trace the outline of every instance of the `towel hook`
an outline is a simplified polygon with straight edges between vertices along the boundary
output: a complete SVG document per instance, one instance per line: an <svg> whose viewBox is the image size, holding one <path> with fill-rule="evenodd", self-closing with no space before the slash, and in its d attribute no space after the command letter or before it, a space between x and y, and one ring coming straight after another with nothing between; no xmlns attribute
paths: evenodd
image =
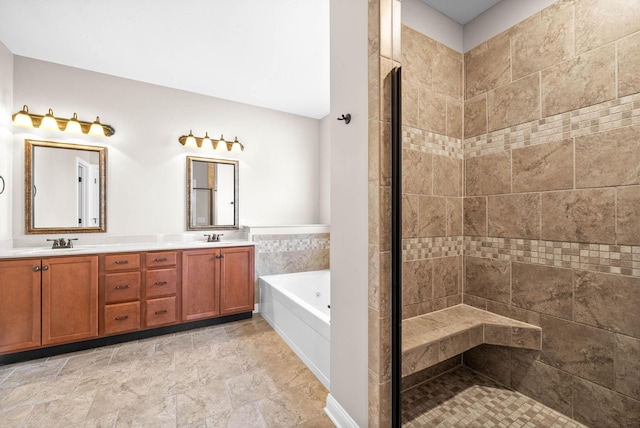
<svg viewBox="0 0 640 428"><path fill-rule="evenodd" d="M342 120L346 123L344 124L349 124L351 120L351 114L347 113L349 114L343 114L336 120Z"/></svg>
<svg viewBox="0 0 640 428"><path fill-rule="evenodd" d="M2 190L0 190L0 194L4 193L6 185L5 180L2 175L1 177L0 175L0 179L2 182Z"/></svg>

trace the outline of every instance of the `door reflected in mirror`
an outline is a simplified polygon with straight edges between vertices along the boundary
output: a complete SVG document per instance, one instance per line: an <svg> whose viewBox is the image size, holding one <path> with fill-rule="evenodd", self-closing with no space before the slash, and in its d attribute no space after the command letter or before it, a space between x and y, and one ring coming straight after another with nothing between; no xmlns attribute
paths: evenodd
<svg viewBox="0 0 640 428"><path fill-rule="evenodd" d="M187 230L230 229L239 229L238 202L238 161L188 156L187 161Z"/></svg>
<svg viewBox="0 0 640 428"><path fill-rule="evenodd" d="M106 232L105 188L106 176L106 147L100 147L42 141L25 140L25 215L26 234L66 232L74 233L83 232Z"/></svg>

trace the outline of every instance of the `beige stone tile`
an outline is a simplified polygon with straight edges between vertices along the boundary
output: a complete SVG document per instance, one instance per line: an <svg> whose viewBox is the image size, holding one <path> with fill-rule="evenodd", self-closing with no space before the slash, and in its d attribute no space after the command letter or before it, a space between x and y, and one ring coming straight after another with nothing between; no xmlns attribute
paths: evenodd
<svg viewBox="0 0 640 428"><path fill-rule="evenodd" d="M472 158L466 160L466 168L465 175L467 196L475 196L507 193L511 193L511 156L509 152L501 152Z"/></svg>
<svg viewBox="0 0 640 428"><path fill-rule="evenodd" d="M462 353L471 348L470 343L470 332L468 330L454 334L439 341L439 361L443 361L454 356Z"/></svg>
<svg viewBox="0 0 640 428"><path fill-rule="evenodd" d="M434 53L429 42L428 37L409 27L402 25L401 33L402 41L402 64L403 82L411 82L428 89L432 88L433 75L432 70L434 58Z"/></svg>
<svg viewBox="0 0 640 428"><path fill-rule="evenodd" d="M490 345L481 345L470 350L464 353L464 364L469 367L505 385L510 385L511 373L511 352L509 348L500 346Z"/></svg>
<svg viewBox="0 0 640 428"><path fill-rule="evenodd" d="M567 139L521 148L513 149L512 156L513 192L521 192L573 189L573 140Z"/></svg>
<svg viewBox="0 0 640 428"><path fill-rule="evenodd" d="M640 30L640 6L636 1L620 0L582 0L575 3L575 18L576 50L578 54L598 47Z"/></svg>
<svg viewBox="0 0 640 428"><path fill-rule="evenodd" d="M380 195L379 214L380 212L379 234L380 250L381 252L390 251L391 243L391 188L386 186L381 188ZM404 216L403 219L403 236L405 231L404 228ZM404 213L404 199L403 201L403 215ZM408 229L407 232L411 232Z"/></svg>
<svg viewBox="0 0 640 428"><path fill-rule="evenodd" d="M619 334L616 334L615 371L615 390L640 401L640 340Z"/></svg>
<svg viewBox="0 0 640 428"><path fill-rule="evenodd" d="M462 188L461 180L462 166L462 161L453 157L434 155L433 158L433 195L452 196L462 196L461 188Z"/></svg>
<svg viewBox="0 0 640 428"><path fill-rule="evenodd" d="M401 383L401 389L405 391L412 387L420 384L430 379L434 378L455 368L456 367L461 365L461 356L456 356L451 358L413 374L403 377Z"/></svg>
<svg viewBox="0 0 640 428"><path fill-rule="evenodd" d="M600 243L615 243L615 189L594 189L592 190L566 191L542 193L542 225L541 238L545 240Z"/></svg>
<svg viewBox="0 0 640 428"><path fill-rule="evenodd" d="M419 205L420 195L413 195L403 194L402 203L402 232L403 238L413 238L418 237Z"/></svg>
<svg viewBox="0 0 640 428"><path fill-rule="evenodd" d="M542 71L541 89L542 93L542 118L607 101L616 98L615 63L615 45L608 45L596 50L588 52L569 60L560 63Z"/></svg>
<svg viewBox="0 0 640 428"><path fill-rule="evenodd" d="M487 299L482 298L472 295L468 294L464 294L463 297L463 304L468 305L479 309L486 310L487 304Z"/></svg>
<svg viewBox="0 0 640 428"><path fill-rule="evenodd" d="M419 110L420 88L417 84L408 81L404 82L403 81L401 106L402 110L402 125L418 128L420 123L419 120Z"/></svg>
<svg viewBox="0 0 640 428"><path fill-rule="evenodd" d="M486 310L490 312L533 325L538 326L540 325L540 313L527 310L508 304L491 301L490 300L486 302Z"/></svg>
<svg viewBox="0 0 640 428"><path fill-rule="evenodd" d="M419 99L418 128L442 135L446 135L446 127L447 123L446 112L447 99L446 95L443 95L425 88L419 88Z"/></svg>
<svg viewBox="0 0 640 428"><path fill-rule="evenodd" d="M625 427L636 427L640 425L640 402L583 379L575 377L573 381L573 400L574 404L573 417L579 422L592 427L612 428Z"/></svg>
<svg viewBox="0 0 640 428"><path fill-rule="evenodd" d="M447 124L446 135L450 137L455 138L462 139L463 135L462 128L462 118L463 114L462 109L462 102L449 97L447 100Z"/></svg>
<svg viewBox="0 0 640 428"><path fill-rule="evenodd" d="M525 309L547 314L571 320L572 314L573 286L573 270L540 265L512 262L512 300L514 305Z"/></svg>
<svg viewBox="0 0 640 428"><path fill-rule="evenodd" d="M618 275L584 271L575 271L575 296L574 321L640 338L640 283L640 278Z"/></svg>
<svg viewBox="0 0 640 428"><path fill-rule="evenodd" d="M382 215L380 204L381 193L383 188L379 186L379 181L369 181L368 184L368 242L371 244L378 244L380 240L380 229L381 213ZM256 259L256 273L258 277L264 275L263 271L257 268L262 258L262 254L258 253ZM272 255L275 253L267 253L264 255ZM282 272L281 271L279 271L273 273Z"/></svg>
<svg viewBox="0 0 640 428"><path fill-rule="evenodd" d="M614 334L603 330L541 314L542 342L541 361L554 367L597 383L608 388L613 388L614 372L613 360L614 354Z"/></svg>
<svg viewBox="0 0 640 428"><path fill-rule="evenodd" d="M576 138L575 146L576 182L576 188L582 188L612 186L640 184L640 125L635 125L627 127Z"/></svg>
<svg viewBox="0 0 640 428"><path fill-rule="evenodd" d="M508 83L510 80L510 38L508 32L503 32L465 54L465 86L467 99Z"/></svg>
<svg viewBox="0 0 640 428"><path fill-rule="evenodd" d="M436 298L457 294L460 292L460 284L462 269L462 263L460 255L451 257L438 258L433 260L433 296Z"/></svg>
<svg viewBox="0 0 640 428"><path fill-rule="evenodd" d="M440 52L433 58L433 75L434 85L433 90L458 100L462 99L463 95L462 91L463 83L463 55L448 48L444 48L450 50L449 54Z"/></svg>
<svg viewBox="0 0 640 428"><path fill-rule="evenodd" d="M623 39L618 42L618 96L620 97L640 92L640 75L636 72L640 67L640 33L639 33Z"/></svg>
<svg viewBox="0 0 640 428"><path fill-rule="evenodd" d="M622 187L617 189L617 227L616 231L618 244L635 245L640 245L640 223L638 220L638 213L640 213L640 186L633 186L631 187Z"/></svg>
<svg viewBox="0 0 640 428"><path fill-rule="evenodd" d="M290 389L269 397L257 401L263 416L268 426L279 427L293 426L322 416L326 398L327 392L318 381L302 386Z"/></svg>
<svg viewBox="0 0 640 428"><path fill-rule="evenodd" d="M490 132L527 122L540 118L540 83L539 74L537 73L520 79L490 91L487 94L488 130Z"/></svg>
<svg viewBox="0 0 640 428"><path fill-rule="evenodd" d="M407 261L403 263L402 274L402 297L403 305L413 304L432 299L433 289L433 261L429 259L422 259L424 260Z"/></svg>
<svg viewBox="0 0 640 428"><path fill-rule="evenodd" d="M403 192L407 193L428 195L432 193L432 173L433 165L432 155L424 152L405 149L403 150L402 165L402 175Z"/></svg>
<svg viewBox="0 0 640 428"><path fill-rule="evenodd" d="M235 376L225 380L225 384L233 407L236 407L242 404L254 401L271 396L279 391L278 389L266 370L262 369Z"/></svg>
<svg viewBox="0 0 640 428"><path fill-rule="evenodd" d="M206 427L246 428L268 428L269 426L265 420L257 403L253 402L241 406L224 412L217 413L206 419Z"/></svg>
<svg viewBox="0 0 640 428"><path fill-rule="evenodd" d="M511 267L509 262L493 259L488 259L473 257L466 257L465 280L465 293L479 297L499 302L509 303L510 299L510 285Z"/></svg>
<svg viewBox="0 0 640 428"><path fill-rule="evenodd" d="M425 237L446 236L446 198L437 196L419 196L418 223L418 237Z"/></svg>
<svg viewBox="0 0 640 428"><path fill-rule="evenodd" d="M402 356L402 376L406 376L419 371L436 364L439 362L439 344L435 342L430 344L417 347L407 351L403 351Z"/></svg>
<svg viewBox="0 0 640 428"><path fill-rule="evenodd" d="M532 351L514 350L511 355L511 387L517 391L522 393L532 398L541 403L567 415L571 415L572 407L572 376L562 371L541 362L537 358L538 352Z"/></svg>
<svg viewBox="0 0 640 428"><path fill-rule="evenodd" d="M487 133L487 98L486 93L484 93L472 98L466 99L464 103L464 138L467 138L481 135Z"/></svg>
<svg viewBox="0 0 640 428"><path fill-rule="evenodd" d="M7 410L0 410L0 418L3 422L5 424L10 427L15 426L15 427L24 426L23 423L30 414L34 406L30 404L20 406L11 408Z"/></svg>
<svg viewBox="0 0 640 428"><path fill-rule="evenodd" d="M392 35L393 16L392 7L392 0L381 0L378 2L379 6L379 16L376 20L379 24L379 32L380 54L387 58L392 59L392 42L393 44Z"/></svg>
<svg viewBox="0 0 640 428"><path fill-rule="evenodd" d="M527 19L517 24L512 40L512 76L514 80L538 71L572 57L574 53L573 6L561 2L547 8Z"/></svg>
<svg viewBox="0 0 640 428"><path fill-rule="evenodd" d="M395 66L393 61L384 57L380 57L379 68L380 73L379 84L380 94L377 98L379 99L380 119L384 122L391 122L391 79L390 72Z"/></svg>
<svg viewBox="0 0 640 428"><path fill-rule="evenodd" d="M532 194L518 194L489 196L487 204L488 226L488 235L496 237L505 237L529 239L538 239L540 235L540 195L536 193Z"/></svg>
<svg viewBox="0 0 640 428"><path fill-rule="evenodd" d="M381 150L380 146L381 122L376 118L368 120L368 179L371 181L380 179L380 169L381 171L380 160Z"/></svg>
<svg viewBox="0 0 640 428"><path fill-rule="evenodd" d="M464 222L464 235L477 236L487 236L487 197L467 197L463 199Z"/></svg>
<svg viewBox="0 0 640 428"><path fill-rule="evenodd" d="M488 344L504 346L510 346L511 342L511 326L500 325L486 324L484 326L484 342Z"/></svg>
<svg viewBox="0 0 640 428"><path fill-rule="evenodd" d="M380 166L380 174L379 176L381 185L386 186L391 186L391 142L392 138L391 133L391 123L385 121L380 124L380 144L379 148L380 152L379 156Z"/></svg>
<svg viewBox="0 0 640 428"><path fill-rule="evenodd" d="M389 317L391 314L391 263L392 265L391 256L391 252L380 253L380 272L379 309L381 317Z"/></svg>
<svg viewBox="0 0 640 428"><path fill-rule="evenodd" d="M186 393L176 395L176 414L177 426L183 426L204 420L212 415L229 411L232 409L232 404L223 382L216 382L198 387L185 392ZM211 397L217 397L213 401Z"/></svg>
<svg viewBox="0 0 640 428"><path fill-rule="evenodd" d="M515 348L521 348L539 350L541 349L541 330L536 330L529 328L512 327L511 346Z"/></svg>
<svg viewBox="0 0 640 428"><path fill-rule="evenodd" d="M447 236L462 236L463 232L463 208L462 204L463 198L453 197L446 197L447 216L447 220L446 231Z"/></svg>
<svg viewBox="0 0 640 428"><path fill-rule="evenodd" d="M369 54L368 59L368 73L369 77L368 82L368 117L372 120L379 120L381 116L381 84L382 86L381 79L380 64L381 60L378 49Z"/></svg>

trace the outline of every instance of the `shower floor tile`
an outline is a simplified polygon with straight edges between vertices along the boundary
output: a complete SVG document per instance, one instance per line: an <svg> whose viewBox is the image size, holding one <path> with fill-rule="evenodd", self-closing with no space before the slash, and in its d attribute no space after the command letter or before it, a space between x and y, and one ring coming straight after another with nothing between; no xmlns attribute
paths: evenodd
<svg viewBox="0 0 640 428"><path fill-rule="evenodd" d="M474 427L570 428L584 428L584 426L522 394L505 388L485 377L480 375L465 367L460 367L404 392L402 396L402 426L408 428L458 427L463 428Z"/></svg>

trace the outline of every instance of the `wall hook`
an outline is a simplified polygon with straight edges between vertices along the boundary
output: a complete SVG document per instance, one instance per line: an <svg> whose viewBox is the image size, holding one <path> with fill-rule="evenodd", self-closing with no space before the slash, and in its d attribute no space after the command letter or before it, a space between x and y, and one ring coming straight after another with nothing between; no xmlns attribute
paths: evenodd
<svg viewBox="0 0 640 428"><path fill-rule="evenodd" d="M336 120L344 120L345 124L349 124L351 120L351 114L347 113L349 114L343 114Z"/></svg>
<svg viewBox="0 0 640 428"><path fill-rule="evenodd" d="M1 175L0 177L0 181L1 179L2 184L0 192L0 194L4 193L6 185L5 180Z"/></svg>

